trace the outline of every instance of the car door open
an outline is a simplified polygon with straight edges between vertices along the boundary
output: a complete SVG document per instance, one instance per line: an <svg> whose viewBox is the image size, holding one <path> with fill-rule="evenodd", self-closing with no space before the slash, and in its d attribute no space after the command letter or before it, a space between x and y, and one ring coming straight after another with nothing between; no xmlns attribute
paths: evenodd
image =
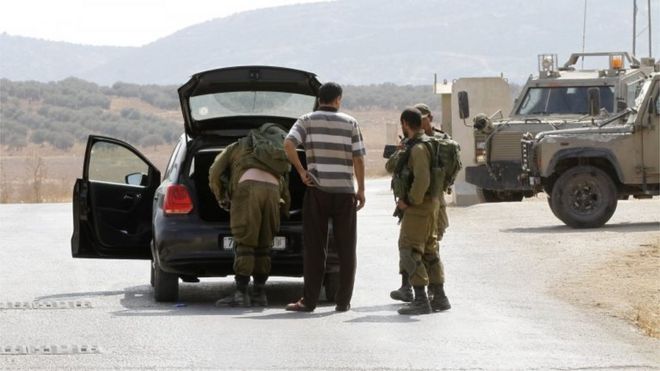
<svg viewBox="0 0 660 371"><path fill-rule="evenodd" d="M111 138L90 135L86 148L82 178L77 179L74 189L73 198L74 230L71 243L73 257L90 258L112 258L149 259L151 255L149 246L152 235L152 217L154 194L160 183L160 172L136 149L124 142Z"/></svg>

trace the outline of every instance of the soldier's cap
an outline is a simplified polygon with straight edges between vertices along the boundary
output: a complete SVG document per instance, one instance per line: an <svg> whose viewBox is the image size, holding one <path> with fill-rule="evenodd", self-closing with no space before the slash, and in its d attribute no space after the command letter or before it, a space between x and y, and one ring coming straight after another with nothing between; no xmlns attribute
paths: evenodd
<svg viewBox="0 0 660 371"><path fill-rule="evenodd" d="M414 107L418 109L422 114L422 117L427 117L432 114L431 113L430 109L427 104L421 103L419 103L414 105Z"/></svg>

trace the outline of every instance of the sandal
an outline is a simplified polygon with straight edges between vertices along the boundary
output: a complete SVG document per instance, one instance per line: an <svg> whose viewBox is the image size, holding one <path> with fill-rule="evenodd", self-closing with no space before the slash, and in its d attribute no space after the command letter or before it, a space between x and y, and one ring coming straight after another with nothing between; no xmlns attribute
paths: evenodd
<svg viewBox="0 0 660 371"><path fill-rule="evenodd" d="M309 308L304 304L304 299L302 298L296 302L288 304L285 308L286 311L305 312L310 312L314 310Z"/></svg>

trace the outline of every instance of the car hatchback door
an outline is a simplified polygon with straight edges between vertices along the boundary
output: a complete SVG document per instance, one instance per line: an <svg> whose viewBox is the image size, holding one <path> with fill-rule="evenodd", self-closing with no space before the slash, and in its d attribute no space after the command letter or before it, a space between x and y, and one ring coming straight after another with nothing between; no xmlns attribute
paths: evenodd
<svg viewBox="0 0 660 371"><path fill-rule="evenodd" d="M96 136L89 136L84 158L83 177L76 180L73 195L73 215L74 229L71 242L72 256L80 258L107 258L150 259L150 245L152 234L152 217L154 194L160 183L160 173L156 167L138 151L127 143L111 138Z"/></svg>

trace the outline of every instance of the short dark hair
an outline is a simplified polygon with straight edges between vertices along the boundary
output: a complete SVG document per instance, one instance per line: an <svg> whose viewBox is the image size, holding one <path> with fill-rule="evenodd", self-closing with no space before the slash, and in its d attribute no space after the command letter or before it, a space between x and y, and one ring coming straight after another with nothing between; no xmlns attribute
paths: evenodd
<svg viewBox="0 0 660 371"><path fill-rule="evenodd" d="M400 120L406 122L411 129L420 129L422 124L422 115L420 111L416 108L412 107L407 107L401 114Z"/></svg>
<svg viewBox="0 0 660 371"><path fill-rule="evenodd" d="M328 82L319 87L318 97L320 105L321 104L334 102L333 101L337 98L342 96L343 91L342 87L338 84L334 82Z"/></svg>

